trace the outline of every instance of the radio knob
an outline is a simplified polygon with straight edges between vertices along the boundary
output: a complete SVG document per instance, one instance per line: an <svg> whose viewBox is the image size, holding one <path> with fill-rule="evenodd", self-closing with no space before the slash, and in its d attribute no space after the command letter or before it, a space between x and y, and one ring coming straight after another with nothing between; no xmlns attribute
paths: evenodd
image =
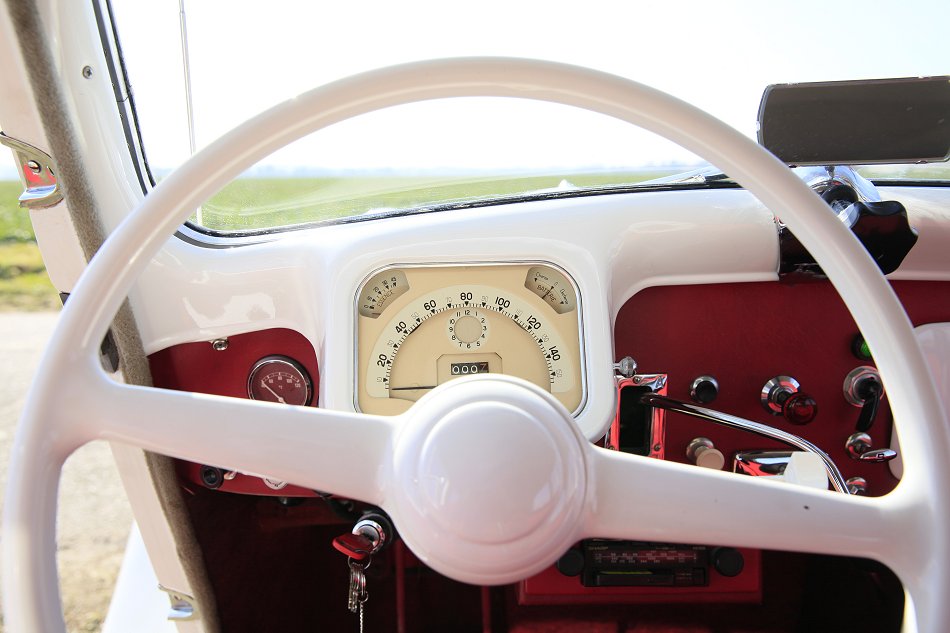
<svg viewBox="0 0 950 633"><path fill-rule="evenodd" d="M726 462L722 452L716 449L712 441L704 437L697 437L691 441L687 448L686 455L695 465L706 468L721 470Z"/></svg>
<svg viewBox="0 0 950 633"><path fill-rule="evenodd" d="M727 577L734 577L738 575L743 571L744 565L744 558L738 550L728 547L719 547L712 550L712 558L714 569L721 575Z"/></svg>
<svg viewBox="0 0 950 633"><path fill-rule="evenodd" d="M571 548L556 562L556 567L561 574L570 577L578 576L583 572L585 563L584 555L579 549Z"/></svg>

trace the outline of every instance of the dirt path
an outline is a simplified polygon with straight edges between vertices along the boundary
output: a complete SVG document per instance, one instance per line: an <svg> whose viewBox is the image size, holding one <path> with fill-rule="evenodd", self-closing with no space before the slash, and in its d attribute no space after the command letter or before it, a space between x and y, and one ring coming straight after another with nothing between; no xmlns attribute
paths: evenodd
<svg viewBox="0 0 950 633"><path fill-rule="evenodd" d="M107 444L95 443L81 449L67 461L61 484L58 520L58 554L66 622L69 631L98 631L105 616L131 524L131 514ZM8 463L14 430L41 353L57 319L56 313L0 313L0 508L5 494ZM0 618L0 632L4 628Z"/></svg>

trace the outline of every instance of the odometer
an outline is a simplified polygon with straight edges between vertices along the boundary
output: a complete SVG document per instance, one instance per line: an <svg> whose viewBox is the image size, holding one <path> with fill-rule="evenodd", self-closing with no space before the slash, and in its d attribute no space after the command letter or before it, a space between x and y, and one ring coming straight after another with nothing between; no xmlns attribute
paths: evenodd
<svg viewBox="0 0 950 633"><path fill-rule="evenodd" d="M460 376L484 373L489 373L489 362L465 362L461 363L450 363L450 373L454 376Z"/></svg>

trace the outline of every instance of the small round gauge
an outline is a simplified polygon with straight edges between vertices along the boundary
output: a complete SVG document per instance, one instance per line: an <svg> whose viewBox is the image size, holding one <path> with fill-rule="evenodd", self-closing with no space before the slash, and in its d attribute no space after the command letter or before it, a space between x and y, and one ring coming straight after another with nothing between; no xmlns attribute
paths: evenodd
<svg viewBox="0 0 950 633"><path fill-rule="evenodd" d="M478 310L473 308L463 308L455 311L447 321L447 333L452 343L458 345L459 348L468 350L480 348L487 338L489 331L489 325L487 315L483 314Z"/></svg>
<svg viewBox="0 0 950 633"><path fill-rule="evenodd" d="M309 405L312 397L312 380L301 364L288 357L277 355L271 355L263 358L256 363L250 371L247 388L249 397L253 399L302 406Z"/></svg>

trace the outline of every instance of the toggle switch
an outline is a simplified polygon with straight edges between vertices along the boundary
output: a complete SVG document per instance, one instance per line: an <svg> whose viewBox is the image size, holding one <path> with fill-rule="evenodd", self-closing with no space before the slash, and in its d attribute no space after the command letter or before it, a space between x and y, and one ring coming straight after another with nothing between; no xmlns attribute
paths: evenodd
<svg viewBox="0 0 950 633"><path fill-rule="evenodd" d="M876 417L883 391L883 387L877 370L870 366L860 366L849 372L844 381L843 390L846 399L851 405L862 408L855 426L856 432L866 432L871 428Z"/></svg>

